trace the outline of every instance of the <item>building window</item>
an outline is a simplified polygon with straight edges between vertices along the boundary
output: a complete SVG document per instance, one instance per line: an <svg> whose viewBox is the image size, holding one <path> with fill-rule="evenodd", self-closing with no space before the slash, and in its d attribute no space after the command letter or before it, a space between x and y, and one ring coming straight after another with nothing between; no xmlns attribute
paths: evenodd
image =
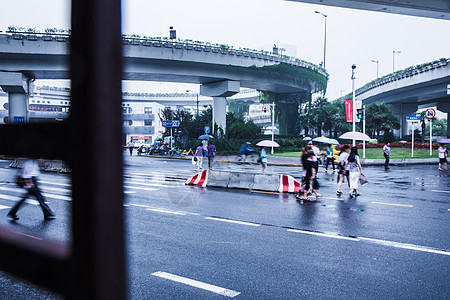
<svg viewBox="0 0 450 300"><path fill-rule="evenodd" d="M131 114L132 112L132 108L130 107L123 107L122 109L123 113L127 114Z"/></svg>
<svg viewBox="0 0 450 300"><path fill-rule="evenodd" d="M144 107L144 113L147 114L152 114L152 107Z"/></svg>
<svg viewBox="0 0 450 300"><path fill-rule="evenodd" d="M152 120L144 120L144 126L152 126Z"/></svg>

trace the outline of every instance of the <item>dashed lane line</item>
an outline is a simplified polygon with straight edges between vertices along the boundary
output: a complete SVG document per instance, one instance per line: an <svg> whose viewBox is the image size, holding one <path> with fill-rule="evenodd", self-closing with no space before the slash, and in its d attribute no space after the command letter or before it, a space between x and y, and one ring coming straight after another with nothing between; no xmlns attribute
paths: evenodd
<svg viewBox="0 0 450 300"><path fill-rule="evenodd" d="M431 190L434 192L448 193L450 193L450 191L438 190Z"/></svg>
<svg viewBox="0 0 450 300"><path fill-rule="evenodd" d="M414 250L419 251L432 253L444 255L449 255L450 257L450 252L429 247L416 245L412 244L402 243L389 241L370 238L359 237L360 240L385 246Z"/></svg>
<svg viewBox="0 0 450 300"><path fill-rule="evenodd" d="M187 285L205 290L213 293L231 298L233 298L242 293L235 291L214 285L195 280L165 272L158 271L151 274L151 275L166 279Z"/></svg>
<svg viewBox="0 0 450 300"><path fill-rule="evenodd" d="M131 186L127 185L126 187L125 185L125 188L132 189L142 190L147 191L155 191L160 189L156 188L147 188L135 186Z"/></svg>
<svg viewBox="0 0 450 300"><path fill-rule="evenodd" d="M169 214L180 215L186 215L186 214L181 212L175 211L166 210L160 209L151 208L147 208L146 210L151 211L163 213Z"/></svg>
<svg viewBox="0 0 450 300"><path fill-rule="evenodd" d="M411 244L390 241L371 238L360 237L348 235L341 235L337 233L324 232L308 230L304 230L295 228L290 228L282 226L278 226L269 224L263 224L247 222L230 219L214 217L206 217L203 219L225 222L244 225L257 227L262 226L266 226L284 228L289 232L299 233L330 238L332 238L359 242L357 241L361 241L390 247L400 248L443 255L450 255L450 251L447 250ZM185 215L187 214L201 216L201 214L185 212L173 211L169 211L165 209L151 207L146 205L134 204L126 204L123 206L133 206L145 208L152 211L170 213L180 215Z"/></svg>
<svg viewBox="0 0 450 300"><path fill-rule="evenodd" d="M8 209L12 207L9 206L1 205L0 203L0 210L4 209Z"/></svg>
<svg viewBox="0 0 450 300"><path fill-rule="evenodd" d="M296 229L288 229L287 231L291 232L307 234L312 235L327 237L332 238L348 240L355 241L359 241L359 239L357 238L345 236L342 236L338 234L334 233L326 233L311 231Z"/></svg>
<svg viewBox="0 0 450 300"><path fill-rule="evenodd" d="M73 186L69 183L58 182L52 181L47 181L41 180L38 182L51 185L64 186L70 187Z"/></svg>
<svg viewBox="0 0 450 300"><path fill-rule="evenodd" d="M144 208L151 211L165 212L169 212L180 215L191 215L200 216L200 214L196 213L188 212L184 211L180 211L168 210L163 208L159 208L146 205L134 204L124 204L125 207L132 206Z"/></svg>
<svg viewBox="0 0 450 300"><path fill-rule="evenodd" d="M71 197L64 196L60 195L45 193L43 193L43 196L49 198L63 200L67 201L71 201L72 200ZM0 190L12 192L19 194L21 194L23 193L23 189L19 188L12 188L0 186ZM6 199L9 200L11 199Z"/></svg>
<svg viewBox="0 0 450 300"><path fill-rule="evenodd" d="M171 185L155 183L147 183L136 181L126 181L125 184L135 184L145 186L163 187L164 188L177 188L181 185L175 184L177 185ZM183 185L184 187L184 184Z"/></svg>
<svg viewBox="0 0 450 300"><path fill-rule="evenodd" d="M374 204L388 205L393 206L408 207L413 207L413 205L399 204L392 203L376 202L370 202Z"/></svg>
<svg viewBox="0 0 450 300"><path fill-rule="evenodd" d="M0 194L0 199L14 201L16 202L22 199L23 198L8 195L2 194ZM35 200L29 199L28 198L25 202L32 205L39 205L39 202Z"/></svg>
<svg viewBox="0 0 450 300"><path fill-rule="evenodd" d="M247 222L232 220L233 219L228 219L213 217L205 217L205 219L209 220L213 220L218 221L232 223L243 225L252 226L257 227L262 225L260 224Z"/></svg>

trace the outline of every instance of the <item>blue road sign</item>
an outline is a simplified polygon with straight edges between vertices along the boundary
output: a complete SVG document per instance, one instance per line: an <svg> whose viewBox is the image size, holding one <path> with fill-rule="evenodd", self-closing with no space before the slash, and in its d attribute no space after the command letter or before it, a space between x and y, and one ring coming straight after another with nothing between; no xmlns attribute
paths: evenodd
<svg viewBox="0 0 450 300"><path fill-rule="evenodd" d="M14 116L13 120L15 124L16 123L24 123L24 118L26 117L20 116Z"/></svg>
<svg viewBox="0 0 450 300"><path fill-rule="evenodd" d="M406 116L406 121L415 122L413 121L418 121L422 120L420 118L420 116Z"/></svg>
<svg viewBox="0 0 450 300"><path fill-rule="evenodd" d="M179 127L180 125L180 121L178 120L165 120L167 121L162 121L162 126L165 127Z"/></svg>
<svg viewBox="0 0 450 300"><path fill-rule="evenodd" d="M209 126L205 126L204 128L204 132L207 134L210 133L210 127Z"/></svg>

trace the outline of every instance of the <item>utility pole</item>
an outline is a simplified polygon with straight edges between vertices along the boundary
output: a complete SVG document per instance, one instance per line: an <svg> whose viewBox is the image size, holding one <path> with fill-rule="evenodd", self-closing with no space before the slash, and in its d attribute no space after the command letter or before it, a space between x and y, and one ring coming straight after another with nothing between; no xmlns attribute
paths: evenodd
<svg viewBox="0 0 450 300"><path fill-rule="evenodd" d="M356 131L355 118L356 117L355 114L355 73L356 65L354 64L351 66L352 70L352 78L351 76L352 82L352 131L354 132ZM356 144L356 142L354 138L352 144L354 147Z"/></svg>

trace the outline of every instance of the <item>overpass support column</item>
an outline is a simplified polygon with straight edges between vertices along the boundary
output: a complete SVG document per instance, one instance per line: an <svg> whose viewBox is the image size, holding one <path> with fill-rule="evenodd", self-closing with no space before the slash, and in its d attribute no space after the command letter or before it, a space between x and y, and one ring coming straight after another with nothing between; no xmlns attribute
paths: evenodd
<svg viewBox="0 0 450 300"><path fill-rule="evenodd" d="M393 107L394 112L397 116L399 118L400 124L400 129L399 131L395 131L394 133L399 135L400 138L402 138L407 135L408 135L408 124L406 121L406 116L410 116L415 115L416 111L417 113L418 105L416 104L409 104L402 103L398 104L394 104Z"/></svg>
<svg viewBox="0 0 450 300"><path fill-rule="evenodd" d="M8 93L9 112L8 117L8 123L21 123L28 122L28 101L29 81L27 77L21 73L17 72L0 72L0 85L4 92Z"/></svg>
<svg viewBox="0 0 450 300"><path fill-rule="evenodd" d="M449 139L450 137L450 126L449 122L450 118L450 102L442 102L437 104L437 109L442 112L447 113L447 131L446 135Z"/></svg>
<svg viewBox="0 0 450 300"><path fill-rule="evenodd" d="M213 133L217 134L221 134L220 129L218 132L214 132L215 123L222 131L225 135L226 129L226 97L230 97L235 94L239 92L240 88L240 82L236 81L220 81L222 82L217 82L205 84L202 84L200 88L200 95L206 96L213 97L213 104L212 121Z"/></svg>

